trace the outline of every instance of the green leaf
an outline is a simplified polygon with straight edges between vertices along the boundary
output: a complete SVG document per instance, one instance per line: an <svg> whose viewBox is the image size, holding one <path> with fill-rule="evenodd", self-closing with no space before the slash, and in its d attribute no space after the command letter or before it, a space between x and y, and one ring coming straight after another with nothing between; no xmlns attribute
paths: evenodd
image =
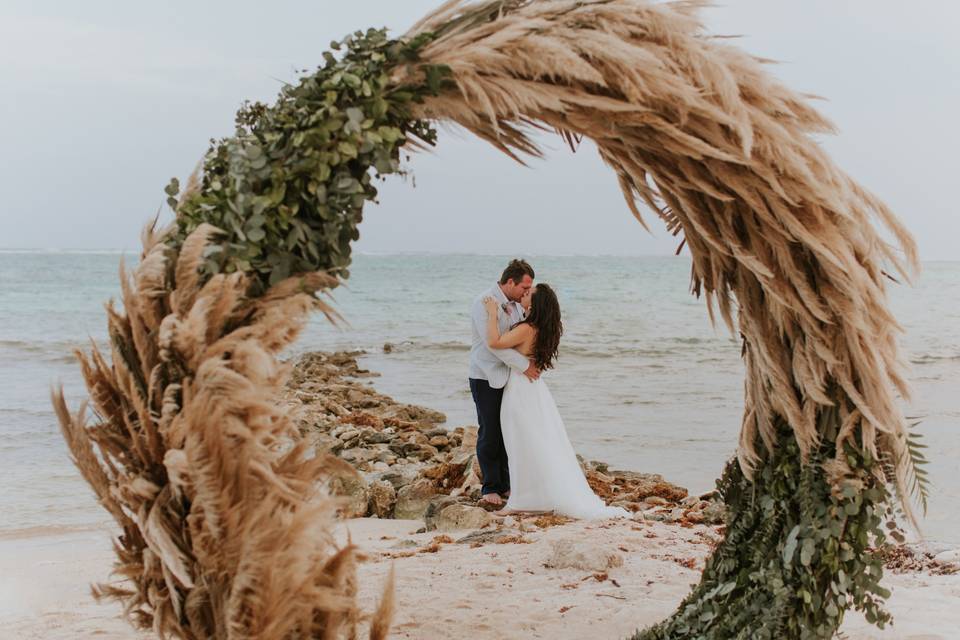
<svg viewBox="0 0 960 640"><path fill-rule="evenodd" d="M173 177L168 184L164 189L164 191L167 195L172 197L177 195L179 192L179 180L175 177Z"/></svg>
<svg viewBox="0 0 960 640"><path fill-rule="evenodd" d="M360 109L356 107L350 107L346 109L346 113L349 121L353 122L358 124L364 121L365 117L364 112Z"/></svg>
<svg viewBox="0 0 960 640"><path fill-rule="evenodd" d="M814 540L810 538L807 538L803 540L801 548L800 561L803 566L809 566L815 551L815 547Z"/></svg>
<svg viewBox="0 0 960 640"><path fill-rule="evenodd" d="M839 612L833 600L830 600L824 610L827 615L832 618L837 617Z"/></svg>
<svg viewBox="0 0 960 640"><path fill-rule="evenodd" d="M795 525L787 537L783 553L783 560L785 564L790 564L795 553L798 541L797 538L800 531L800 525Z"/></svg>

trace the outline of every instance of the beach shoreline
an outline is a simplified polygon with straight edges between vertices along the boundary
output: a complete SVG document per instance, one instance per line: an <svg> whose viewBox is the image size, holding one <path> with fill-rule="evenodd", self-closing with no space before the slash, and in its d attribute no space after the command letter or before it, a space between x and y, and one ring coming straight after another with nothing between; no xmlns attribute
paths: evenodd
<svg viewBox="0 0 960 640"><path fill-rule="evenodd" d="M611 470L599 461L582 461L591 486L608 501L632 510L632 519L575 522L564 518L513 517L495 518L474 506L477 488L470 458L473 445L470 425L443 426L444 415L430 409L401 403L379 393L370 382L377 375L357 365L358 352L305 354L296 362L286 396L306 438L354 465L358 472L333 483L344 505L335 534L339 544L355 543L363 559L358 568L359 601L363 611L374 611L392 568L395 572L396 611L390 637L415 639L452 638L623 638L668 616L698 579L703 563L722 536L722 515L709 495L693 496L655 474ZM32 639L97 638L103 640L156 637L151 633L134 631L123 618L116 602L95 603L88 584L111 580L113 526L106 523L82 527L37 527L0 535L0 621L9 637ZM848 638L860 640L947 640L960 628L960 611L953 605L960 596L960 574L935 575L944 564L900 561L901 570L887 569L884 584L894 593L888 603L895 625L881 632L851 611L842 628Z"/></svg>

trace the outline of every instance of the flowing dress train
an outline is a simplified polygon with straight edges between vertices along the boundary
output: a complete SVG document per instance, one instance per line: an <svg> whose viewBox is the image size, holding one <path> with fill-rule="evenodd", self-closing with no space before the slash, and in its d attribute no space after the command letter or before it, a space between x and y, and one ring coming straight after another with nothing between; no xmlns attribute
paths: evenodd
<svg viewBox="0 0 960 640"><path fill-rule="evenodd" d="M502 394L501 422L504 444L507 451L511 493L505 509L521 511L551 511L571 517L585 519L600 519L631 516L624 508L607 506L590 488L571 445L551 392L542 378L532 382L522 374L512 371Z"/></svg>

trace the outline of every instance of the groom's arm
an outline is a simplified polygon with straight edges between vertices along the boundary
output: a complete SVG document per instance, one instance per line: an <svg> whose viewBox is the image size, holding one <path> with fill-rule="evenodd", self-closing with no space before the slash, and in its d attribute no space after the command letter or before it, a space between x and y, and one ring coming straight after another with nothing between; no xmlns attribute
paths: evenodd
<svg viewBox="0 0 960 640"><path fill-rule="evenodd" d="M490 348L489 350L499 359L509 366L521 372L525 372L530 367L530 363L526 356L523 355L514 349L496 349ZM485 338L487 329L487 312L481 300L477 300L474 304L472 310L472 319L475 331L477 331L479 336L486 342Z"/></svg>

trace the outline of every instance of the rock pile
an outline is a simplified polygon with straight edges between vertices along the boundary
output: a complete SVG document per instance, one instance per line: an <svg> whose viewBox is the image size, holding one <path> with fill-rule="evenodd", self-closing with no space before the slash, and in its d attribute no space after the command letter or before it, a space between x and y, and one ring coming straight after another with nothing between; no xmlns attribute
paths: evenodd
<svg viewBox="0 0 960 640"><path fill-rule="evenodd" d="M346 517L376 516L380 518L423 519L427 530L479 529L492 523L496 518L477 506L482 482L475 456L477 428L471 426L443 427L446 417L438 411L398 402L376 391L366 379L379 375L358 367L357 358L362 352L313 352L302 355L296 362L285 395L295 412L301 432L320 450L329 451L350 464L354 471L344 471L331 480L331 491L343 498L342 515ZM723 505L707 496L688 496L687 490L666 481L661 475L611 470L602 462L580 460L590 487L609 504L625 507L639 518L678 522L683 525L723 522Z"/></svg>

